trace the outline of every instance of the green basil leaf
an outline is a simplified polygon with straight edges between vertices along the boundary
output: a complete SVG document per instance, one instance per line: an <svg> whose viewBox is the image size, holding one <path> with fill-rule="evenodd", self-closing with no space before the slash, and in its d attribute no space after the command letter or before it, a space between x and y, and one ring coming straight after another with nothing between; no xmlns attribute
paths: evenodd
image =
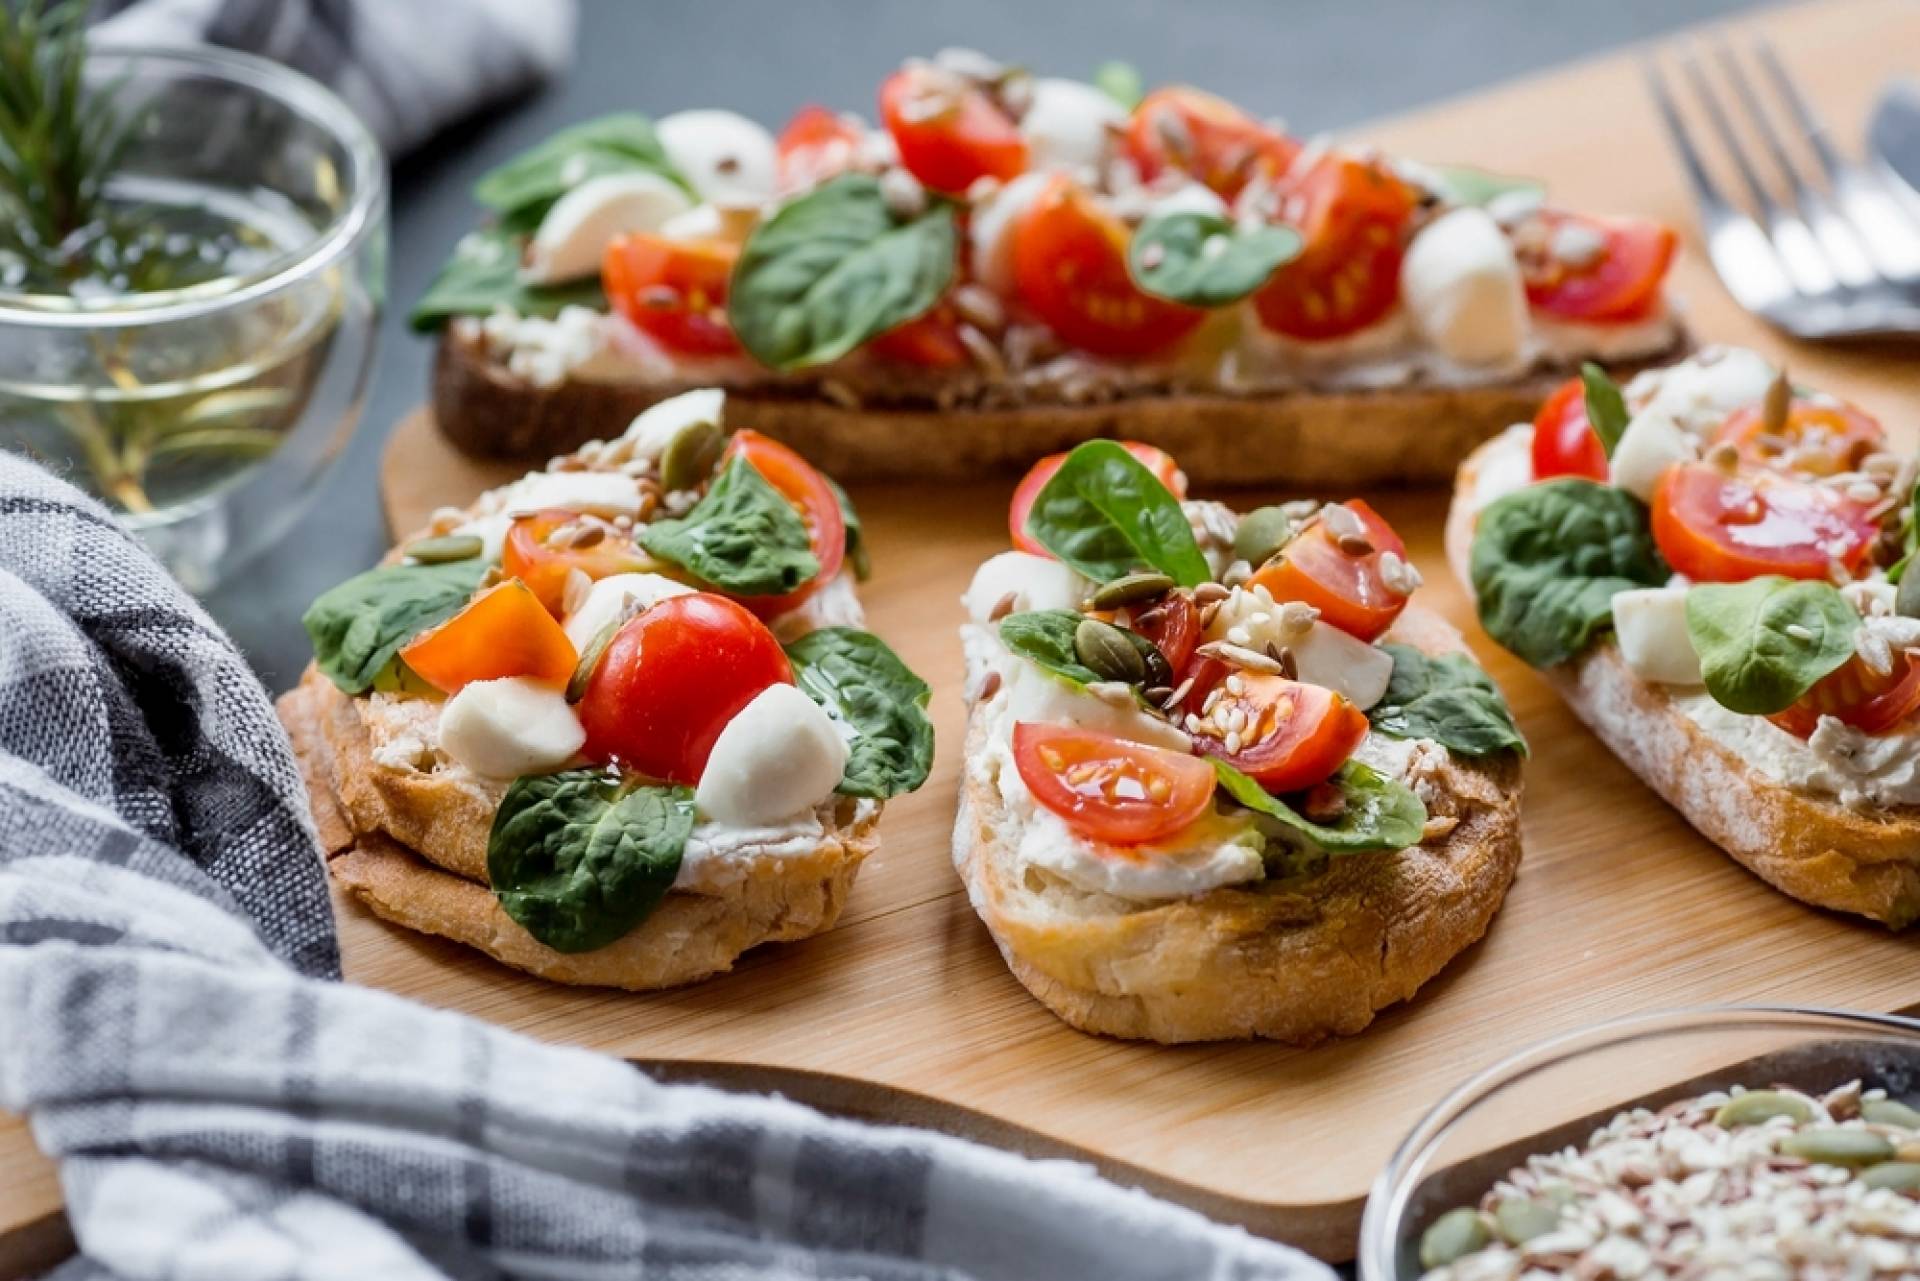
<svg viewBox="0 0 1920 1281"><path fill-rule="evenodd" d="M1137 69L1127 62L1119 60L1110 60L1101 64L1094 73L1093 84L1125 109L1131 111L1138 105L1144 95L1143 79Z"/></svg>
<svg viewBox="0 0 1920 1281"><path fill-rule="evenodd" d="M615 173L650 172L669 179L692 195L696 194L668 157L649 118L633 113L617 113L573 125L484 174L474 188L474 197L518 230L530 230L559 197L591 178Z"/></svg>
<svg viewBox="0 0 1920 1281"><path fill-rule="evenodd" d="M1297 230L1280 224L1244 226L1223 215L1190 210L1170 212L1150 217L1135 231L1129 246L1128 267L1133 280L1144 292L1197 307L1221 307L1258 291L1277 268L1299 255L1304 242Z"/></svg>
<svg viewBox="0 0 1920 1281"><path fill-rule="evenodd" d="M1459 652L1431 655L1409 645L1385 642L1381 647L1395 660L1389 684L1380 702L1367 713L1374 730L1400 739L1430 739L1459 754L1477 757L1510 750L1526 754L1526 744L1498 687L1471 656Z"/></svg>
<svg viewBox="0 0 1920 1281"><path fill-rule="evenodd" d="M835 719L856 731L838 791L848 795L884 799L916 790L926 779L934 757L934 732L926 710L931 688L906 666L880 638L858 629L832 627L808 633L786 646L797 686Z"/></svg>
<svg viewBox="0 0 1920 1281"><path fill-rule="evenodd" d="M715 589L741 595L779 595L791 592L818 576L822 566L813 553L805 525L783 496L743 457L736 457L714 482L704 497L684 517L653 522L639 530L638 541L649 553L684 568Z"/></svg>
<svg viewBox="0 0 1920 1281"><path fill-rule="evenodd" d="M555 317L565 306L576 305L604 311L608 304L598 276L558 285L540 286L526 284L520 279L521 239L498 226L468 233L456 246L453 253L410 313L409 322L416 331L425 332L439 328L450 316L487 315L502 305L521 316Z"/></svg>
<svg viewBox="0 0 1920 1281"><path fill-rule="evenodd" d="M871 562L865 541L863 524L847 492L837 481L823 474L823 478L834 493L841 512L846 533L845 542L845 553L848 563L852 566L857 581L865 582L871 575Z"/></svg>
<svg viewBox="0 0 1920 1281"><path fill-rule="evenodd" d="M1430 172L1438 179L1442 196L1453 204L1483 207L1504 194L1523 192L1538 196L1544 195L1544 184L1532 178L1499 174L1469 166L1451 165L1432 167Z"/></svg>
<svg viewBox="0 0 1920 1281"><path fill-rule="evenodd" d="M617 941L650 916L674 883L695 818L693 789L681 786L637 785L599 768L517 778L508 788L493 822L488 845L488 877L504 911L544 945L565 953L589 952Z"/></svg>
<svg viewBox="0 0 1920 1281"><path fill-rule="evenodd" d="M1585 406L1589 423L1602 444L1606 455L1610 460L1631 419L1620 387L1600 366L1592 362L1584 362L1581 368Z"/></svg>
<svg viewBox="0 0 1920 1281"><path fill-rule="evenodd" d="M1903 514L1900 530L1904 554L1887 570L1887 580L1897 586L1902 583L1906 572L1920 546L1920 483L1917 482L1906 510ZM1906 616L1920 616L1906 608L1896 606L1896 611Z"/></svg>
<svg viewBox="0 0 1920 1281"><path fill-rule="evenodd" d="M1210 758L1222 786L1235 801L1289 827L1308 843L1330 854L1404 849L1420 843L1427 817L1425 806L1414 792L1396 779L1388 778L1359 761L1349 760L1328 780L1340 789L1346 800L1346 809L1334 824L1321 824L1310 821L1281 798L1266 792L1255 780L1218 758Z"/></svg>
<svg viewBox="0 0 1920 1281"><path fill-rule="evenodd" d="M1724 707L1743 714L1766 715L1784 710L1853 656L1861 617L1833 585L1825 582L1764 576L1737 583L1702 583L1689 588L1685 599L1688 637L1700 659L1702 675L1709 694Z"/></svg>
<svg viewBox="0 0 1920 1281"><path fill-rule="evenodd" d="M1646 507L1626 492L1582 478L1561 478L1527 486L1494 501L1479 516L1470 559L1470 576L1482 625L1496 641L1537 669L1572 660L1611 625L1611 599L1619 591L1664 584L1671 575L1652 538Z"/></svg>
<svg viewBox="0 0 1920 1281"><path fill-rule="evenodd" d="M901 219L888 206L877 179L867 174L844 174L785 204L750 234L732 277L728 309L733 328L745 349L772 369L791 370L834 361L871 339L928 311L942 297L953 277L958 245L953 204L934 198L919 215Z"/></svg>
<svg viewBox="0 0 1920 1281"><path fill-rule="evenodd" d="M1146 567L1159 570L1187 588L1209 581L1212 576L1178 500L1153 473L1120 445L1103 439L1076 446L1038 495L1026 519L1026 533L1064 562L1100 584Z"/></svg>
<svg viewBox="0 0 1920 1281"><path fill-rule="evenodd" d="M366 693L395 659L399 649L420 633L452 616L466 604L491 566L478 558L437 564L398 564L377 567L335 586L316 599L302 617L320 671L348 696Z"/></svg>

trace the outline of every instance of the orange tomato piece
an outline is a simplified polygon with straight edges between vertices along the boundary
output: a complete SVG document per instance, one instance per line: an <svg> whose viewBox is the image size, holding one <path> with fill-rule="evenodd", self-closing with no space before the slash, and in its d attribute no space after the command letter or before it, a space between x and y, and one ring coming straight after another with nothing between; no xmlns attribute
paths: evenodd
<svg viewBox="0 0 1920 1281"><path fill-rule="evenodd" d="M398 654L413 671L441 691L452 695L471 682L512 677L528 677L557 687L566 685L578 661L577 651L556 619L525 584L513 578L479 593L458 613L409 642Z"/></svg>

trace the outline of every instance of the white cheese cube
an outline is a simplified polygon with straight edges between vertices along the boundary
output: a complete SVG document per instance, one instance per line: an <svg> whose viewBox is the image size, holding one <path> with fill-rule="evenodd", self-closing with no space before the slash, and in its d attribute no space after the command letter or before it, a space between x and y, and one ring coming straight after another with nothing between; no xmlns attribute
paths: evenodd
<svg viewBox="0 0 1920 1281"><path fill-rule="evenodd" d="M1698 458L1698 439L1678 425L1670 413L1648 408L1633 417L1615 447L1609 463L1610 483L1649 503L1661 476L1670 465Z"/></svg>
<svg viewBox="0 0 1920 1281"><path fill-rule="evenodd" d="M520 275L531 283L549 284L599 275L607 246L619 235L634 231L654 232L692 205L682 188L653 172L606 174L591 179L563 195L546 213L532 239Z"/></svg>
<svg viewBox="0 0 1920 1281"><path fill-rule="evenodd" d="M441 746L452 758L475 773L492 778L510 779L523 775L550 772L567 764L585 743L585 732L563 692L525 676L474 682L461 688L442 709L439 724Z"/></svg>
<svg viewBox="0 0 1920 1281"><path fill-rule="evenodd" d="M1063 169L1079 172L1097 172L1106 159L1110 129L1125 128L1129 114L1107 93L1085 82L1041 76L1033 81L1032 102L1019 125L1029 144L1030 159L1033 169Z"/></svg>
<svg viewBox="0 0 1920 1281"><path fill-rule="evenodd" d="M1345 696L1363 711L1375 706L1385 694L1393 669L1392 655L1377 646L1360 640L1324 622L1316 620L1303 638L1294 641L1289 648L1296 666L1298 679L1307 683L1327 687Z"/></svg>
<svg viewBox="0 0 1920 1281"><path fill-rule="evenodd" d="M1656 413L1665 415L1683 429L1695 435L1711 434L1733 410L1762 401L1777 371L1763 357L1749 349L1726 347L1702 352L1668 368L1644 372L1629 383L1626 393L1629 405L1637 407L1637 414Z"/></svg>
<svg viewBox="0 0 1920 1281"><path fill-rule="evenodd" d="M1655 683L1694 686L1703 683L1699 660L1688 635L1685 609L1686 589L1680 586L1627 590L1616 594L1611 601L1615 631L1625 663L1636 676Z"/></svg>
<svg viewBox="0 0 1920 1281"><path fill-rule="evenodd" d="M607 624L620 617L636 614L669 597L692 593L694 589L664 576L648 573L623 573L596 580L581 605L565 620L564 629L577 651L583 651Z"/></svg>
<svg viewBox="0 0 1920 1281"><path fill-rule="evenodd" d="M1401 293L1417 329L1442 355L1466 365L1502 365L1519 357L1528 329L1527 304L1519 267L1511 243L1493 218L1481 209L1466 206L1449 211L1418 232L1408 249L1401 268Z"/></svg>
<svg viewBox="0 0 1920 1281"><path fill-rule="evenodd" d="M1090 582L1063 562L1021 551L1007 551L990 558L980 566L962 600L969 616L976 623L987 624L996 605L1010 594L1014 597L1011 612L1077 609L1093 587Z"/></svg>
<svg viewBox="0 0 1920 1281"><path fill-rule="evenodd" d="M672 439L685 427L702 421L721 427L724 418L725 392L719 388L699 388L655 403L634 418L622 436L623 441L631 442L633 455L638 458L658 459Z"/></svg>
<svg viewBox="0 0 1920 1281"><path fill-rule="evenodd" d="M732 111L707 109L676 112L658 120L655 127L657 136L670 161L706 202L729 206L758 205L774 198L777 176L777 147L774 137L759 123Z"/></svg>
<svg viewBox="0 0 1920 1281"><path fill-rule="evenodd" d="M792 685L777 684L767 688L730 720L716 741L696 790L696 808L703 817L718 823L742 827L767 826L810 810L831 796L841 779L850 749L835 723L813 700Z"/></svg>

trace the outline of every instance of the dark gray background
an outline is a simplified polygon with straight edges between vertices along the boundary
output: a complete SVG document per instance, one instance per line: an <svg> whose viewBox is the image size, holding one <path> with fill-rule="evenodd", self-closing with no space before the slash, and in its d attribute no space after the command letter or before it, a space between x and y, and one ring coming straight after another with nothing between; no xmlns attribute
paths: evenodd
<svg viewBox="0 0 1920 1281"><path fill-rule="evenodd" d="M619 108L659 115L686 107L731 106L774 127L809 100L870 115L877 82L905 55L963 43L1056 75L1085 75L1109 57L1131 61L1149 84L1184 80L1217 91L1260 116L1283 116L1299 133L1336 129L1745 8L1750 0L1489 0L1472 4L1425 0L1183 0L839 0L707 0L687 3L583 0L574 70L540 94L449 132L395 166L389 315L363 424L312 510L281 546L260 558L207 601L273 690L293 683L309 652L298 619L313 595L377 559L387 544L375 493L380 449L388 428L426 396L430 344L405 329L404 313L474 216L467 189L483 170L573 120Z"/></svg>

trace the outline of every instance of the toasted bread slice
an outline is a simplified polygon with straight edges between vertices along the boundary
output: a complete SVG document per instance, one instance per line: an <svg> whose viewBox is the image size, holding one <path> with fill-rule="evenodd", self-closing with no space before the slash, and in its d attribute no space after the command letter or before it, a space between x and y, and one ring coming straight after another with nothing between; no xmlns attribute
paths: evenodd
<svg viewBox="0 0 1920 1281"><path fill-rule="evenodd" d="M1789 786L1761 773L1698 726L1677 705L1669 688L1643 681L1628 668L1617 645L1609 637L1574 661L1541 673L1605 745L1702 834L1767 883L1793 897L1816 906L1862 915L1897 928L1920 917L1920 807L1906 806L1866 812ZM1459 580L1471 591L1470 556L1476 512L1460 497L1474 493L1484 446L1461 465L1445 535L1447 556Z"/></svg>
<svg viewBox="0 0 1920 1281"><path fill-rule="evenodd" d="M1577 361L1505 382L1468 386L1390 385L1358 390L1300 389L1242 394L1142 388L1086 404L1042 399L1015 405L942 405L937 384L918 377L884 401L855 404L830 375L759 373L746 380L617 380L581 376L544 388L510 373L477 342L448 329L437 349L432 398L436 422L454 445L475 456L536 461L574 449L587 440L618 435L641 409L696 386L719 385L757 428L790 444L821 469L844 480L948 479L1021 471L1039 457L1099 437L1137 439L1170 451L1195 483L1365 486L1383 483L1444 483L1462 454L1510 422L1531 417L1544 397L1577 369ZM1622 376L1680 358L1691 345L1681 328L1668 348L1613 366Z"/></svg>
<svg viewBox="0 0 1920 1281"><path fill-rule="evenodd" d="M952 852L970 897L1015 976L1060 1018L1085 1031L1170 1043L1260 1037L1302 1044L1363 1030L1380 1009L1406 998L1483 935L1512 881L1520 860L1521 761L1511 753L1480 762L1457 758L1434 747L1412 784L1429 809L1426 839L1408 850L1335 857L1320 875L1222 888L1181 901L1143 904L1089 892L1018 859L1019 819L1007 810L993 782L971 767L964 776ZM1436 654L1462 648L1459 634L1438 617L1408 608L1388 637ZM969 762L982 759L987 729L976 702L965 746Z"/></svg>

